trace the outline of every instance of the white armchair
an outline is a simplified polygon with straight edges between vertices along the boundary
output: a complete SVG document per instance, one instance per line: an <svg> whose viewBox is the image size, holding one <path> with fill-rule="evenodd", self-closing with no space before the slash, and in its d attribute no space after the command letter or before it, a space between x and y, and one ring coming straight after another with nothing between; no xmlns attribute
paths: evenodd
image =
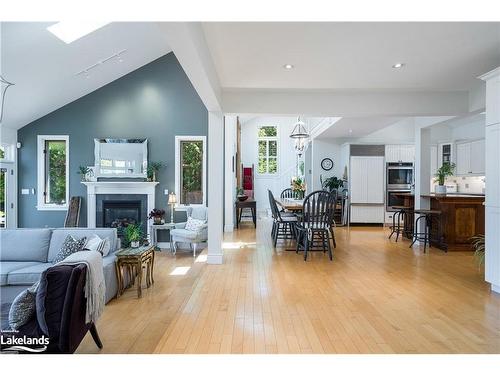
<svg viewBox="0 0 500 375"><path fill-rule="evenodd" d="M197 244L206 242L208 238L208 213L206 207L200 206L202 207L187 207L187 216L196 219L201 220L205 222L198 230L194 231L185 229L186 226L186 222L176 224L174 229L170 231L173 253L175 254L177 250L177 243L188 243L193 251L193 257L196 257L196 252Z"/></svg>

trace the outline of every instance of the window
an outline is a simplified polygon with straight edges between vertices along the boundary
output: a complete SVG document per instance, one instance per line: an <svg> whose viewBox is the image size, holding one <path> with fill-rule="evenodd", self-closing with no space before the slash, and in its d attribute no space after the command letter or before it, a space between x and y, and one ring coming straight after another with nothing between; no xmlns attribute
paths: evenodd
<svg viewBox="0 0 500 375"><path fill-rule="evenodd" d="M263 126L258 129L258 167L257 172L260 174L278 174L278 147L277 126Z"/></svg>
<svg viewBox="0 0 500 375"><path fill-rule="evenodd" d="M0 144L0 160L5 161L14 161L15 145L7 144Z"/></svg>
<svg viewBox="0 0 500 375"><path fill-rule="evenodd" d="M202 136L176 136L175 153L175 187L178 204L182 206L191 205L206 205L206 137Z"/></svg>
<svg viewBox="0 0 500 375"><path fill-rule="evenodd" d="M69 197L69 136L38 136L38 203L37 208L40 210L66 210Z"/></svg>

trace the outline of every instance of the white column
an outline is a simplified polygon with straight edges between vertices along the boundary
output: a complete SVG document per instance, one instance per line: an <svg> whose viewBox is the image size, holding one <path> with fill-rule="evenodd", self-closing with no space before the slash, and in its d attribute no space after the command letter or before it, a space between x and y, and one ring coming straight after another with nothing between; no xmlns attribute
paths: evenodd
<svg viewBox="0 0 500 375"><path fill-rule="evenodd" d="M429 128L423 128L419 126L415 126L415 163L414 167L415 179L415 209L428 209L430 206L430 199L421 197L422 194L430 194L430 181L431 177L430 172L430 156L431 136Z"/></svg>
<svg viewBox="0 0 500 375"><path fill-rule="evenodd" d="M225 150L224 157L224 218L224 232L232 232L234 228L234 221L235 211L234 204L236 197L236 167L236 148L237 116L224 116L224 145Z"/></svg>
<svg viewBox="0 0 500 375"><path fill-rule="evenodd" d="M486 238L485 271L485 280L491 284L491 290L500 293L500 165L498 161L500 160L500 66L494 70L479 77L486 82L486 119L485 123L486 127L485 135L486 139L486 190L486 226L485 230Z"/></svg>
<svg viewBox="0 0 500 375"><path fill-rule="evenodd" d="M209 112L208 115L208 224L208 252L207 263L212 264L222 264L223 258L222 246L223 230L223 217L224 165L223 161L224 151L224 124L222 112Z"/></svg>

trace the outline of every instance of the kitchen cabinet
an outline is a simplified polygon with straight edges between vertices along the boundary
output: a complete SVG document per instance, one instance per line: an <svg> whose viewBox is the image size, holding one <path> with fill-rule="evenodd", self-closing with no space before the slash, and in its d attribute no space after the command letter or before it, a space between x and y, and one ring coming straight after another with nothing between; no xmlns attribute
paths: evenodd
<svg viewBox="0 0 500 375"><path fill-rule="evenodd" d="M351 195L350 199L351 207L351 222L356 223L383 223L385 210L384 205L384 157L377 157L352 156L350 160L350 189Z"/></svg>
<svg viewBox="0 0 500 375"><path fill-rule="evenodd" d="M438 146L438 159L437 168L439 168L445 163L453 163L455 160L453 153L454 149L454 147L453 143L448 142L446 143L440 143Z"/></svg>
<svg viewBox="0 0 500 375"><path fill-rule="evenodd" d="M414 145L385 145L385 158L386 162L394 162L398 163L405 162L409 162L413 163L415 158L415 150Z"/></svg>
<svg viewBox="0 0 500 375"><path fill-rule="evenodd" d="M432 177L436 174L438 166L438 146L436 145L431 145L430 148L430 172Z"/></svg>
<svg viewBox="0 0 500 375"><path fill-rule="evenodd" d="M477 175L485 174L485 141L483 139L470 142L457 143L456 148L456 175L468 175L472 174Z"/></svg>

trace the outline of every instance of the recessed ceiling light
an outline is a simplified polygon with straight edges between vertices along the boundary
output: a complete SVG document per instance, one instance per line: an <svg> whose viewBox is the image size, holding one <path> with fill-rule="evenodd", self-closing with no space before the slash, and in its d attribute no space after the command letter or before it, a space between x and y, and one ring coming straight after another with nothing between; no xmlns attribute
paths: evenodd
<svg viewBox="0 0 500 375"><path fill-rule="evenodd" d="M397 63L393 65L392 64L392 68L399 69L404 67L405 65L405 63Z"/></svg>
<svg viewBox="0 0 500 375"><path fill-rule="evenodd" d="M94 21L80 22L62 21L47 27L47 30L63 41L67 44L69 44L84 36L89 34L98 29L108 24L110 22L98 22Z"/></svg>
<svg viewBox="0 0 500 375"><path fill-rule="evenodd" d="M287 70L290 70L294 68L295 67L291 64L287 64L283 65L283 68Z"/></svg>

